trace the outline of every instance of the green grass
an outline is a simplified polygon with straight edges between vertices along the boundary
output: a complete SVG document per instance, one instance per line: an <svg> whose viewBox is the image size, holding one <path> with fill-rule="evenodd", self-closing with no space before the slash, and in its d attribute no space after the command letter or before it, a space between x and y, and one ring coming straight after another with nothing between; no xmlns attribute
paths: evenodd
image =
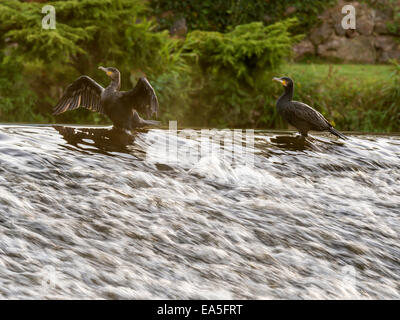
<svg viewBox="0 0 400 320"><path fill-rule="evenodd" d="M394 70L392 65L376 65L354 64L327 64L313 63L309 64L303 63L295 63L293 64L288 64L282 67L282 72L286 75L288 75L294 79L312 78L322 80L325 78L333 76L338 77L346 81L354 83L359 83L360 85L375 83L391 83L393 80L393 74Z"/></svg>

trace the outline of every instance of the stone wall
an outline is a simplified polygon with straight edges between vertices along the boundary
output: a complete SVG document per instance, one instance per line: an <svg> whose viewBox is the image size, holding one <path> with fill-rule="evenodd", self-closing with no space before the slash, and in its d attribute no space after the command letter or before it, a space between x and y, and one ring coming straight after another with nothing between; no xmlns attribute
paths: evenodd
<svg viewBox="0 0 400 320"><path fill-rule="evenodd" d="M294 47L295 58L299 59L307 55L312 55L323 58L336 59L347 62L376 63L383 63L387 62L391 59L396 59L400 60L400 34L396 34L393 30L389 30L388 25L393 24L393 18L396 6L400 9L400 0L396 2L392 0L376 0L376 6L372 7L368 6L365 2L345 1L340 0L336 6L328 9L319 16L319 24L311 30L307 38ZM356 12L356 30L350 29L346 30L342 28L341 22L345 14L342 14L342 7L347 4L354 5Z"/></svg>

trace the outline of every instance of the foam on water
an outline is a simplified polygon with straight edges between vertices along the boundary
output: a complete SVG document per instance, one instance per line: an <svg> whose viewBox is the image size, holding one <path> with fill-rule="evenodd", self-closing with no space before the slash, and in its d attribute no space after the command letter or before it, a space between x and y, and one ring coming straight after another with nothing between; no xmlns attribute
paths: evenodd
<svg viewBox="0 0 400 320"><path fill-rule="evenodd" d="M239 146L226 144L222 146L197 134L172 136L165 130L140 131L132 137L109 132L108 128L84 128L17 126L1 126L0 131L0 298L56 299L87 298L124 299L285 299L400 298L400 136L351 135L349 140L342 142L327 136L315 136L308 145L301 145L288 134L255 132L253 144L237 155L236 162L222 153L203 154L201 148L232 150ZM159 147L164 140L179 149L178 157Z"/></svg>

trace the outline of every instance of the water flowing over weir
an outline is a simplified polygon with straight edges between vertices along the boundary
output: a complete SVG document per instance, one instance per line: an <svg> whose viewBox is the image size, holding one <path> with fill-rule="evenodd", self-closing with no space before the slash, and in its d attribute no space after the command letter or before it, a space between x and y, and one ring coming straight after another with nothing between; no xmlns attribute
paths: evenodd
<svg viewBox="0 0 400 320"><path fill-rule="evenodd" d="M315 135L311 145L302 146L287 134L255 131L252 152L243 152L241 161L231 163L217 155L196 157L190 152L181 152L176 162L168 158L168 153L157 152L157 142L169 139L168 130L158 129L138 132L132 136L111 132L106 128L82 128L38 126L0 126L0 298L95 298L142 299L155 298L178 299L358 298L400 298L400 135L353 135L345 142L326 135ZM175 138L177 146L185 146L187 150L198 150L202 142L214 146L197 135ZM253 157L251 165L246 165L246 157Z"/></svg>

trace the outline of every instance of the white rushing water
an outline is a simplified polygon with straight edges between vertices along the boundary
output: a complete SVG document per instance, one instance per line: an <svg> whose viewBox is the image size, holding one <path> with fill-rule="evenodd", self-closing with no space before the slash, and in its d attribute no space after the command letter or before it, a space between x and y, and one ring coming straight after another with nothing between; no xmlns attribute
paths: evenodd
<svg viewBox="0 0 400 320"><path fill-rule="evenodd" d="M318 135L305 145L288 133L255 132L254 144L244 145L244 138L219 146L216 142L203 137L196 130L190 135L173 136L166 130L141 131L131 136L101 128L83 128L23 126L0 126L0 298L49 299L291 299L400 299L400 136L352 135L344 142L328 135ZM177 154L172 155L169 148L162 149L163 140L176 147ZM242 151L229 158L229 151L241 146ZM219 150L226 152L206 153L202 147Z"/></svg>

